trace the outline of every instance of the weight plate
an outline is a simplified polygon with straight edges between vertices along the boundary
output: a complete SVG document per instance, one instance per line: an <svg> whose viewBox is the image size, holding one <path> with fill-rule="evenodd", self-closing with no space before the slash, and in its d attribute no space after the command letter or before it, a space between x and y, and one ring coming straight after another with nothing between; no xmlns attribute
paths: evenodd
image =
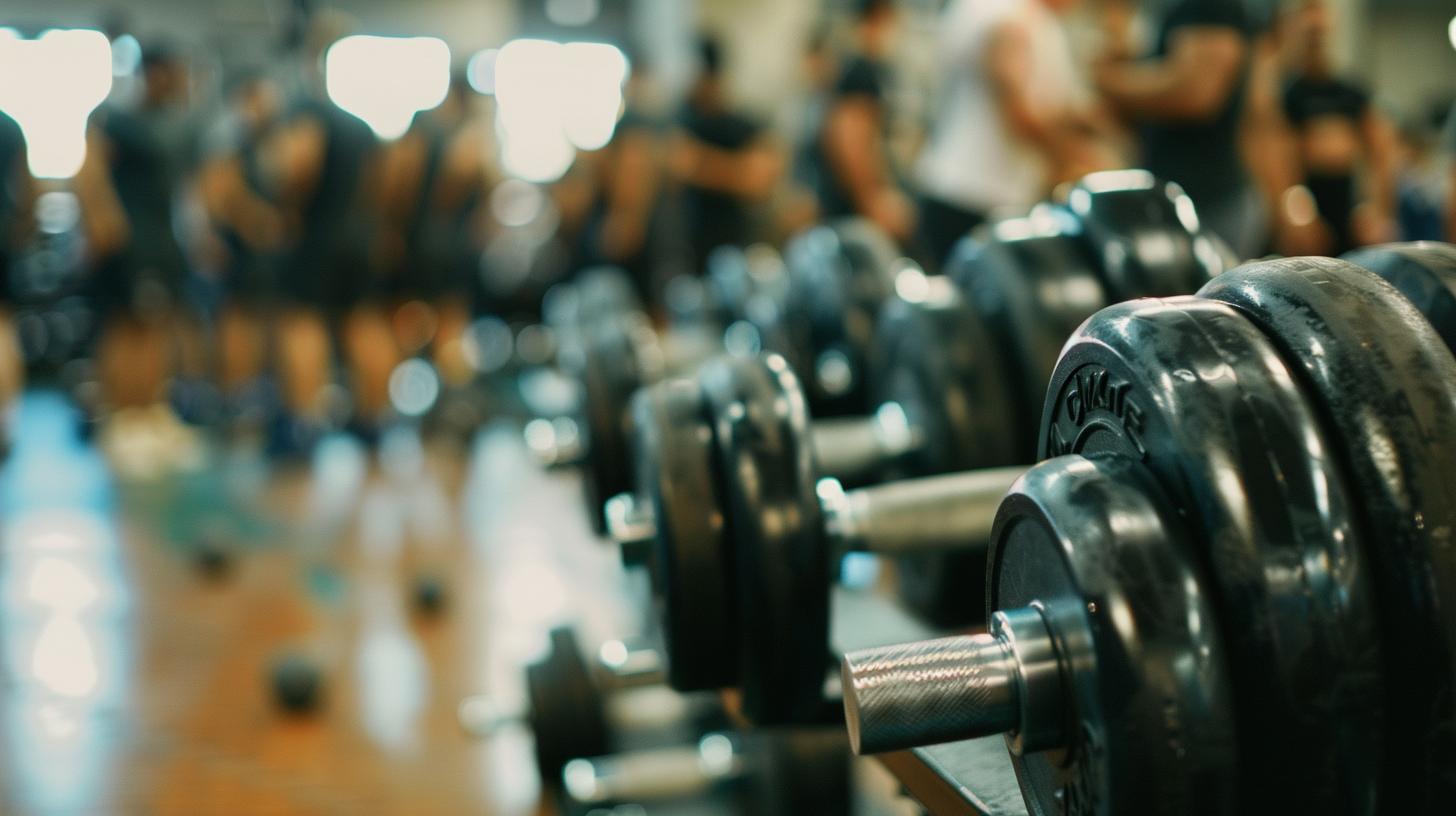
<svg viewBox="0 0 1456 816"><path fill-rule="evenodd" d="M847 733L841 724L827 727L784 729L759 729L751 735L753 753L750 760L752 771L751 797L743 812L769 816L798 816L805 813L848 814L856 812L852 800L853 787L852 760Z"/></svg>
<svg viewBox="0 0 1456 816"><path fill-rule="evenodd" d="M816 482L809 433L809 416L800 385L784 359L774 354L751 358L722 358L704 367L700 378L710 413L714 418L721 491L735 568L735 591L740 677L745 715L759 724L813 721L824 712L823 689L828 657L829 588L832 568L815 489Z"/></svg>
<svg viewBox="0 0 1456 816"><path fill-rule="evenodd" d="M921 287L902 287L901 296L887 303L880 318L871 369L871 404L897 403L923 440L919 448L884 474L886 480L1016 464L1024 460L1025 445L1017 441L1033 438L1034 429L1008 433L1023 417L1002 369L1001 351L991 340L981 320L948 278L926 276ZM984 569L985 558L981 553L965 552L943 555L919 555L896 560L899 597L920 617L944 628L982 621L985 600L977 589L982 583L967 577Z"/></svg>
<svg viewBox="0 0 1456 816"><path fill-rule="evenodd" d="M1031 814L1235 814L1236 749L1224 632L1220 631L1192 546L1177 516L1142 466L1123 456L1078 457L1068 455L1035 465L1012 489L998 511L988 558L988 612L1036 607L1052 635L1063 674L1065 712L1062 748L1023 753L1012 736L1013 764Z"/></svg>
<svg viewBox="0 0 1456 816"><path fill-rule="evenodd" d="M681 691L725 688L737 682L735 653L727 646L733 639L730 599L732 569L724 536L724 518L713 475L714 455L712 432L697 383L690 379L667 380L639 391L633 402L634 436L639 497L649 502L656 526L652 562L654 593L663 634L668 684Z"/></svg>
<svg viewBox="0 0 1456 816"><path fill-rule="evenodd" d="M571 759L601 756L609 752L611 744L604 702L572 628L563 626L550 631L548 652L542 660L527 667L528 719L535 738L535 750L538 770L545 786L559 787L562 769Z"/></svg>
<svg viewBox="0 0 1456 816"><path fill-rule="evenodd" d="M1363 811L1373 792L1382 720L1376 607L1352 515L1352 500L1332 446L1322 435L1315 411L1268 339L1247 319L1226 304L1185 297L1124 303L1104 310L1077 332L1056 368L1043 415L1041 455L1116 453L1144 463L1168 492L1198 540L1231 655L1241 782L1245 803L1271 813Z"/></svg>
<svg viewBox="0 0 1456 816"><path fill-rule="evenodd" d="M1456 796L1456 516L1456 360L1410 302L1378 277L1348 262L1302 257L1242 267L1206 287L1202 295L1237 305L1270 335L1321 405L1362 503L1367 561L1359 567L1369 574L1380 600L1385 652L1385 703L1388 729L1380 804L1385 812L1432 813L1447 809ZM1375 755L1368 745L1347 747Z"/></svg>
<svg viewBox="0 0 1456 816"><path fill-rule="evenodd" d="M898 255L892 242L876 226L862 219L842 219L829 226L816 227L795 239L785 251L790 278L785 303L785 324L792 352L788 361L803 381L817 417L864 413L867 407L864 371L878 309L893 291Z"/></svg>
<svg viewBox="0 0 1456 816"><path fill-rule="evenodd" d="M1378 274L1410 300L1426 317L1449 349L1456 353L1456 245L1432 242L1418 242L1364 248L1345 254L1344 258Z"/></svg>
<svg viewBox="0 0 1456 816"><path fill-rule="evenodd" d="M586 464L583 483L593 529L600 535L606 533L602 508L608 498L631 489L632 474L628 454L631 433L629 408L632 396L644 382L633 334L633 317L624 314L618 320L602 321L585 331L579 356L573 360L574 374L582 384L582 399L578 426L584 437Z"/></svg>
<svg viewBox="0 0 1456 816"><path fill-rule="evenodd" d="M1082 235L1101 269L1108 293L1114 301L1190 294L1224 269L1224 261L1215 244L1198 237L1199 225L1193 202L1177 184L1160 181L1145 170L1117 170L1089 174L1071 188L1065 204L1081 224Z"/></svg>
<svg viewBox="0 0 1456 816"><path fill-rule="evenodd" d="M904 411L910 426L918 430L924 441L897 472L905 476L919 476L1017 463L1020 450L1007 430L1018 419L1014 397L1007 388L1000 351L994 345L984 324L952 283L944 277L922 277L915 287L902 287L902 295L887 302L879 318L871 368L871 405L898 404Z"/></svg>
<svg viewBox="0 0 1456 816"><path fill-rule="evenodd" d="M978 230L956 247L948 263L948 271L991 332L995 347L1003 356L1008 388L1017 396L1017 417L1035 418L1062 346L1082 322L1107 303L1104 287L1077 240L1068 234L1067 218L1043 211L1038 218L1012 219ZM1036 434L1028 421L1005 429L1019 449L1018 461L1032 461Z"/></svg>

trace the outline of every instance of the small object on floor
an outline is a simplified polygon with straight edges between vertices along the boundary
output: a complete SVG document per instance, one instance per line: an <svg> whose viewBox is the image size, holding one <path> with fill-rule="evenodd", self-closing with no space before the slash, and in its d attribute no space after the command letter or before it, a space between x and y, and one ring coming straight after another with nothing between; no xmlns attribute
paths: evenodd
<svg viewBox="0 0 1456 816"><path fill-rule="evenodd" d="M301 654L293 653L284 656L275 662L271 671L270 681L275 702L282 710L290 714L301 715L311 714L319 708L322 697L322 673L315 661Z"/></svg>
<svg viewBox="0 0 1456 816"><path fill-rule="evenodd" d="M223 579L231 570L233 560L231 549L222 539L210 535L200 537L192 554L193 562L198 571L204 578L215 580Z"/></svg>
<svg viewBox="0 0 1456 816"><path fill-rule="evenodd" d="M446 605L447 597L443 581L438 576L422 576L415 580L412 593L412 600L415 611L423 615L434 616L440 613Z"/></svg>

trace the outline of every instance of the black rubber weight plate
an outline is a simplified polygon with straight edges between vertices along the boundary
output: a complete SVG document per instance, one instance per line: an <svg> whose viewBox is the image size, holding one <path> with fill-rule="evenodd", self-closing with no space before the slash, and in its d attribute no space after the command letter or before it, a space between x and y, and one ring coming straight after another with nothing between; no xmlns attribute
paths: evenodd
<svg viewBox="0 0 1456 816"><path fill-rule="evenodd" d="M1410 300L1426 317L1448 348L1456 354L1456 245L1430 242L1422 242L1365 248L1346 254L1344 258L1378 274Z"/></svg>
<svg viewBox="0 0 1456 816"><path fill-rule="evenodd" d="M630 435L629 410L631 396L642 385L628 318L624 317L603 322L586 331L579 375L583 386L582 426L585 432L587 466L583 482L593 528L599 535L606 531L601 507L608 499L631 488L632 471L627 456Z"/></svg>
<svg viewBox="0 0 1456 816"><path fill-rule="evenodd" d="M949 271L977 313L982 316L1004 361L1009 387L1016 393L1021 416L1034 417L1063 345L1079 325L1107 303L1103 287L1076 240L1062 233L1020 232L1035 229L1028 219L1017 219L980 231L962 242L952 254ZM1019 461L1030 461L1036 441L1028 422L1012 431L1020 448Z"/></svg>
<svg viewBox="0 0 1456 816"><path fill-rule="evenodd" d="M781 356L766 355L755 358L721 359L705 367L701 375L705 398L715 419L715 436L720 462L718 488L725 501L728 535L736 568L736 609L744 712L760 725L813 721L824 711L822 691L827 668L830 564L816 493L806 405L798 382Z"/></svg>
<svg viewBox="0 0 1456 816"><path fill-rule="evenodd" d="M1017 483L999 509L989 557L988 601L991 611L1020 609L1038 603L1064 665L1074 667L1065 697L1072 702L1064 748L1015 755L1012 761L1031 813L1194 814L1236 813L1236 762L1225 634L1219 630L1190 539L1143 467L1117 455L1088 459L1068 456L1036 465Z"/></svg>
<svg viewBox="0 0 1456 816"><path fill-rule="evenodd" d="M721 503L714 487L712 435L696 380L673 379L642 389L633 401L635 458L638 475L638 496L650 502L657 528L652 559L653 581L663 633L669 685L684 692L727 687L737 681L735 653L724 645L733 640L729 597L732 585L731 564L723 534L724 520Z"/></svg>
<svg viewBox="0 0 1456 816"><path fill-rule="evenodd" d="M1144 463L1170 495L1198 543L1231 654L1244 803L1272 812L1338 812L1369 799L1377 754L1368 750L1380 727L1378 642L1374 601L1366 580L1347 487L1331 447L1321 434L1314 409L1269 341L1249 320L1227 305L1187 297L1126 303L1103 310L1077 333L1056 369L1043 418L1042 455L1115 453Z"/></svg>
<svg viewBox="0 0 1456 816"><path fill-rule="evenodd" d="M550 632L549 652L542 660L527 667L527 686L530 709L530 725L534 734L538 769L545 784L553 789L561 784L561 772L566 763L575 758L589 758L604 755L611 749L604 703L596 686L573 630L568 627L558 627Z"/></svg>
<svg viewBox="0 0 1456 816"><path fill-rule="evenodd" d="M884 477L903 478L1015 464L1025 460L1025 441L1034 435L1003 370L1003 350L994 345L983 323L948 278L926 278L927 289L920 298L892 300L882 311L876 345L880 355L872 366L872 403L893 402L903 406L910 424L923 435L922 447ZM922 554L898 560L896 573L901 600L923 619L944 628L983 621L984 604L979 577L986 561L982 553L962 552L942 556Z"/></svg>
<svg viewBox="0 0 1456 816"><path fill-rule="evenodd" d="M1393 813L1433 813L1448 809L1456 798L1456 360L1411 303L1381 279L1352 264L1328 259L1291 259L1244 266L1207 286L1202 295L1237 305L1270 334L1322 404L1363 504L1369 573L1378 591L1384 638L1388 733L1381 793L1381 809Z"/></svg>
<svg viewBox="0 0 1456 816"><path fill-rule="evenodd" d="M1203 246L1196 235L1198 224L1192 202L1178 185L1160 181L1143 170L1121 170L1090 174L1069 192L1067 207L1080 218L1092 254L1099 261L1110 296L1115 300L1190 294L1222 270L1221 261L1211 245Z"/></svg>

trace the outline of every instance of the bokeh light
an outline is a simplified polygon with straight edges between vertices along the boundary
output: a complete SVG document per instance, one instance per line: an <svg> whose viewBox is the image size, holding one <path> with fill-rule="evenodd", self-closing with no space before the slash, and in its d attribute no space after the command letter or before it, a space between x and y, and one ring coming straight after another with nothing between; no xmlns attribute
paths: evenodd
<svg viewBox="0 0 1456 816"><path fill-rule="evenodd" d="M106 98L112 87L113 63L111 44L102 32L86 29L52 29L31 40L23 39L12 29L0 29L0 78L24 77L26 81L0 81L0 107L18 123L26 139L30 172L38 178L70 178L83 166L86 150L86 122L92 111Z"/></svg>
<svg viewBox="0 0 1456 816"><path fill-rule="evenodd" d="M417 112L434 108L443 102L448 92L451 55L445 41L432 37L387 37L368 35L354 35L340 39L329 48L325 57L325 82L328 95L335 104L366 122L380 139L392 140L404 135Z"/></svg>

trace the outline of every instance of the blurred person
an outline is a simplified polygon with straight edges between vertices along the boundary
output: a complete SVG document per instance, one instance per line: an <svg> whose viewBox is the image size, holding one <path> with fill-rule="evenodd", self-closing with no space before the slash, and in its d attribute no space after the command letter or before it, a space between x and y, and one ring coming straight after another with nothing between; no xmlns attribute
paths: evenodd
<svg viewBox="0 0 1456 816"><path fill-rule="evenodd" d="M603 149L586 158L595 177L592 187L593 200L581 234L579 268L605 264L619 267L629 275L644 303L658 303L657 292L663 281L654 280L655 235L658 229L658 209L661 198L663 169L656 158L662 141L660 123L651 116L647 102L648 69L641 59L631 59L631 70L624 93L624 110L610 141Z"/></svg>
<svg viewBox="0 0 1456 816"><path fill-rule="evenodd" d="M277 151L277 199L287 231L278 266L277 358L282 402L286 413L273 441L277 453L304 453L333 420L329 396L335 348L346 365L352 401L352 427L370 442L389 415L388 379L400 356L381 301L381 275L374 253L378 192L378 142L368 126L326 99L321 71L323 52L345 32L342 17L322 13L314 18L306 46L299 55L295 91L268 149Z"/></svg>
<svg viewBox="0 0 1456 816"><path fill-rule="evenodd" d="M1059 15L1075 4L1077 0L952 0L940 18L938 30L938 63L944 67L945 85L929 139L916 164L921 241L936 262L945 259L958 239L993 214L1022 215L1059 183L1117 164L1108 151L1099 159L1089 91L1078 76Z"/></svg>
<svg viewBox="0 0 1456 816"><path fill-rule="evenodd" d="M781 178L784 161L763 124L733 109L728 98L722 47L716 39L704 36L699 42L699 73L691 88L669 148L669 167L673 178L680 186L693 274L702 274L710 250L723 245L746 245L756 239L752 206L766 201Z"/></svg>
<svg viewBox="0 0 1456 816"><path fill-rule="evenodd" d="M805 43L800 69L803 85L794 131L790 198L780 219L783 233L790 235L813 226L820 218L818 194L821 185L818 141L832 90L838 74L838 62L831 46L829 24L822 22L815 26Z"/></svg>
<svg viewBox="0 0 1456 816"><path fill-rule="evenodd" d="M1424 121L1412 123L1401 129L1398 134L1399 165L1401 169L1397 185L1397 221L1400 241L1439 241L1444 239L1445 229L1444 195L1447 181L1440 169L1444 166L1436 148L1443 119L1438 119L1434 124Z"/></svg>
<svg viewBox="0 0 1456 816"><path fill-rule="evenodd" d="M29 172L25 137L19 126L11 117L0 111L0 457L9 447L8 425L9 409L23 387L24 365L11 311L11 262L24 242L29 227L34 189L33 181Z"/></svg>
<svg viewBox="0 0 1456 816"><path fill-rule="evenodd" d="M1268 238L1264 199L1245 161L1240 133L1257 30L1242 0L1172 0L1152 13L1157 42L1145 59L1134 56L1131 32L1132 9L1128 0L1108 0L1103 7L1104 52L1093 68L1094 85L1108 103L1140 131L1143 166L1159 177L1180 184L1197 206L1201 222L1227 241L1240 257L1253 257L1263 251Z"/></svg>
<svg viewBox="0 0 1456 816"><path fill-rule="evenodd" d="M274 201L264 149L281 119L282 93L275 82L261 73L246 71L233 81L227 114L211 136L206 158L198 174L199 197L222 243L221 274L222 301L217 320L217 377L228 417L237 417L257 408L268 357L269 342L265 328L274 286L272 265L283 240L284 217Z"/></svg>
<svg viewBox="0 0 1456 816"><path fill-rule="evenodd" d="M175 197L187 173L192 146L186 111L187 72L182 57L163 44L143 48L140 98L134 110L106 104L93 115L88 133L86 157L75 181L91 263L91 291L101 327L96 359L105 407L111 411L100 441L120 470L130 475L146 475L173 464L189 464L198 454L196 437L182 425L165 401L175 362L174 333L181 310L188 268L176 237L173 215Z"/></svg>
<svg viewBox="0 0 1456 816"><path fill-rule="evenodd" d="M406 134L383 149L380 187L384 262L391 268L392 287L397 303L392 316L397 341L406 353L415 354L429 348L437 369L450 385L463 385L472 372L463 355L463 338L478 300L481 245L477 221L493 172L487 159L487 121L471 110L472 92L464 75L453 74L445 100L434 109L417 114Z"/></svg>
<svg viewBox="0 0 1456 816"><path fill-rule="evenodd" d="M1326 243L1317 254L1338 255L1360 245L1396 239L1396 147L1392 127L1371 103L1369 92L1353 81L1335 75L1330 54L1330 15L1323 0L1305 0L1294 14L1295 71L1283 94L1284 111L1293 129L1301 183L1310 191L1319 221L1327 233Z"/></svg>
<svg viewBox="0 0 1456 816"><path fill-rule="evenodd" d="M825 219L856 215L869 219L902 244L911 239L915 224L915 208L897 180L886 143L890 122L887 95L891 79L887 61L894 44L898 23L898 10L893 0L857 0L854 16L853 52L846 60L830 94L818 139L819 161L819 202L822 215Z"/></svg>

